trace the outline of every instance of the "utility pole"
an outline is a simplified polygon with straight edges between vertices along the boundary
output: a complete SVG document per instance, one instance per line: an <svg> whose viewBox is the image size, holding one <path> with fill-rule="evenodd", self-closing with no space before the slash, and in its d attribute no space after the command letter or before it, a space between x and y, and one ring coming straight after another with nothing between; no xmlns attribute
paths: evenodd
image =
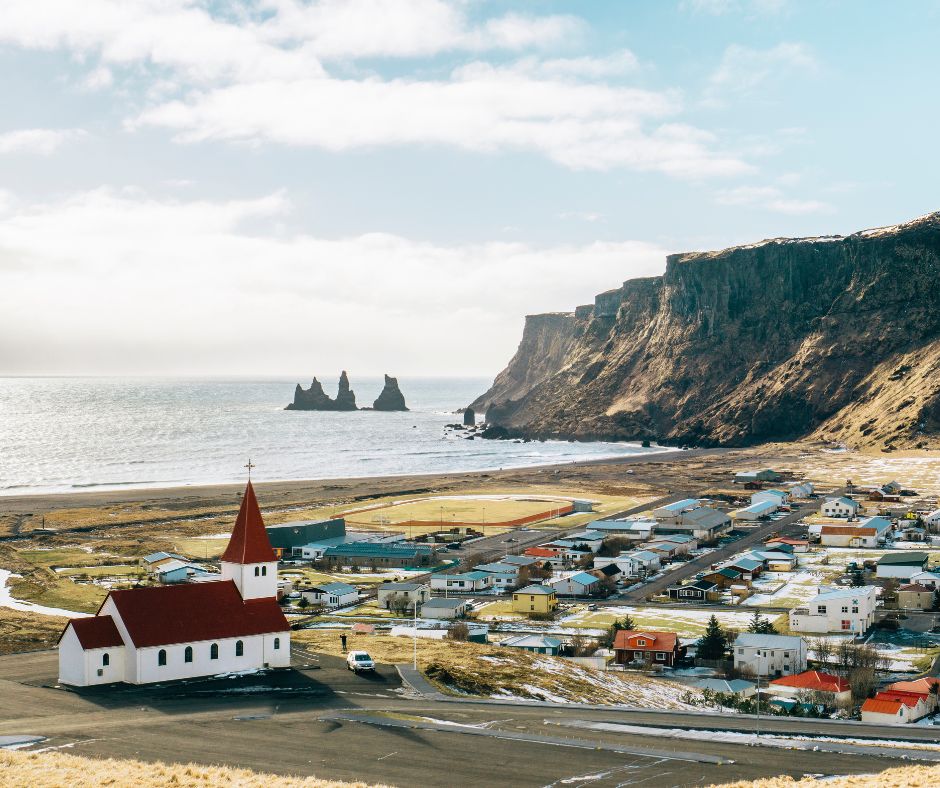
<svg viewBox="0 0 940 788"><path fill-rule="evenodd" d="M413 637L413 666L415 671L417 671L417 619L418 603L416 598L413 605L414 617L413 626L414 624Z"/></svg>

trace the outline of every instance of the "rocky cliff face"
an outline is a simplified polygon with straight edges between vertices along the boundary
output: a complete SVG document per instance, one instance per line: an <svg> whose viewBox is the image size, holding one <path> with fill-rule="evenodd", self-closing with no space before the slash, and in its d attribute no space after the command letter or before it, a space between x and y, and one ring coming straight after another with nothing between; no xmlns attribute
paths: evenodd
<svg viewBox="0 0 940 788"><path fill-rule="evenodd" d="M326 395L320 382L314 377L309 389L304 389L298 383L295 389L293 402L286 406L287 410L347 411L353 411L357 410L354 391L351 391L347 373L343 370L339 382L337 396L335 400Z"/></svg>
<svg viewBox="0 0 940 788"><path fill-rule="evenodd" d="M529 316L517 354L473 406L513 434L594 439L656 439L668 442L734 446L809 436L884 447L940 447L940 212L901 225L837 237L771 240L715 252L670 255L664 276L633 280L598 296L594 305L571 313Z"/></svg>
<svg viewBox="0 0 940 788"><path fill-rule="evenodd" d="M386 374L384 377L384 387L378 398L373 402L373 409L379 411L408 411L404 397L398 386L397 379Z"/></svg>

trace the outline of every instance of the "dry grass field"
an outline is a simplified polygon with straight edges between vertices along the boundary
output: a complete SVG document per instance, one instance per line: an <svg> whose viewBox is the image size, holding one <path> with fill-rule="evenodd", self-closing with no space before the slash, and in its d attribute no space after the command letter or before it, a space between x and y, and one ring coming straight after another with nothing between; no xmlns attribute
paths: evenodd
<svg viewBox="0 0 940 788"><path fill-rule="evenodd" d="M43 615L0 607L0 654L6 654L45 649L54 647L66 623L66 618Z"/></svg>
<svg viewBox="0 0 940 788"><path fill-rule="evenodd" d="M817 788L824 786L828 788L933 788L940 784L940 766L922 766L918 765L893 768L876 774L860 775L848 775L820 780L810 777L796 779L786 776L749 781L741 781L708 787L713 788Z"/></svg>
<svg viewBox="0 0 940 788"><path fill-rule="evenodd" d="M0 750L0 784L14 788L97 788L102 785L117 788L212 788L218 786L231 786L239 788L368 788L366 783L352 783L318 779L313 777L288 777L250 771L246 769L188 764L147 763L128 759L95 759L55 752L21 752Z"/></svg>

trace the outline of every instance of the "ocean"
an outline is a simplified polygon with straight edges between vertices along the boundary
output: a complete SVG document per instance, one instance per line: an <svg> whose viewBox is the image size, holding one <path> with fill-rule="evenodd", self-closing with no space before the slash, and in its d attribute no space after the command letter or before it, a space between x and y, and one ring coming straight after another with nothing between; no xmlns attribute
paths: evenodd
<svg viewBox="0 0 940 788"><path fill-rule="evenodd" d="M160 487L236 482L245 479L248 458L253 463L252 478L261 481L313 479L470 471L539 465L649 452L636 444L552 441L524 443L462 439L445 431L445 425L463 420L455 412L488 388L489 379L398 378L410 411L402 414L365 411L343 413L284 411L284 406L293 399L295 380L68 378L0 378L0 495L104 489ZM382 378L350 377L359 405L370 405L381 390ZM326 379L324 389L334 397L337 375Z"/></svg>

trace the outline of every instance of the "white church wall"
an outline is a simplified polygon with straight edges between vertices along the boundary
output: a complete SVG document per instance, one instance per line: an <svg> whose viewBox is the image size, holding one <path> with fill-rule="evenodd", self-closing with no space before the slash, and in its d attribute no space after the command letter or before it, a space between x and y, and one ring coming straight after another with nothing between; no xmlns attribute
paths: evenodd
<svg viewBox="0 0 940 788"><path fill-rule="evenodd" d="M142 648L138 650L137 660L138 670L136 683L146 683L168 681L264 668L266 662L272 667L282 667L289 664L289 634L285 632L271 635L257 635L191 643ZM187 645L192 647L192 662L185 662L185 652ZM159 665L159 653L162 649L166 651L166 666ZM236 656L236 641L243 641L243 656ZM213 644L218 644L218 659L211 658ZM274 640L279 639L279 649L274 649Z"/></svg>
<svg viewBox="0 0 940 788"><path fill-rule="evenodd" d="M125 650L123 646L84 650L71 625L64 634L59 647L59 682L73 686L88 686L125 681L124 666Z"/></svg>
<svg viewBox="0 0 940 788"><path fill-rule="evenodd" d="M221 567L222 580L233 579L241 593L243 599L254 599L270 597L277 597L277 562L244 565L227 562L222 562Z"/></svg>
<svg viewBox="0 0 940 788"><path fill-rule="evenodd" d="M59 661L59 682L75 686L86 686L85 671L85 662L82 648L77 636L70 625L60 640L58 653Z"/></svg>
<svg viewBox="0 0 940 788"><path fill-rule="evenodd" d="M137 683L138 669L138 650L134 647L132 639L113 601L109 595L99 612L98 615L110 615L114 621L120 635L125 645L125 652L123 657L124 667L124 681L131 683Z"/></svg>

